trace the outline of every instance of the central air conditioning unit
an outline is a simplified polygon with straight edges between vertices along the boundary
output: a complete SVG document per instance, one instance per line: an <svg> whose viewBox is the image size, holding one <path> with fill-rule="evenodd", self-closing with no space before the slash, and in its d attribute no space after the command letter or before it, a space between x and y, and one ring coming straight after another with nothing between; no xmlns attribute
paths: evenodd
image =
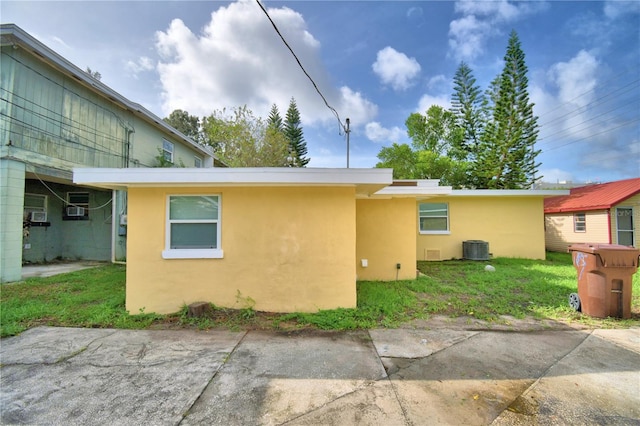
<svg viewBox="0 0 640 426"><path fill-rule="evenodd" d="M79 217L84 216L86 210L82 207L72 206L70 206L66 208L66 215L69 217Z"/></svg>
<svg viewBox="0 0 640 426"><path fill-rule="evenodd" d="M490 260L489 243L485 241L477 240L471 240L467 241L463 241L463 258L466 260Z"/></svg>
<svg viewBox="0 0 640 426"><path fill-rule="evenodd" d="M34 211L35 212L31 212L31 217L30 221L39 223L42 222L47 222L47 214L46 212Z"/></svg>

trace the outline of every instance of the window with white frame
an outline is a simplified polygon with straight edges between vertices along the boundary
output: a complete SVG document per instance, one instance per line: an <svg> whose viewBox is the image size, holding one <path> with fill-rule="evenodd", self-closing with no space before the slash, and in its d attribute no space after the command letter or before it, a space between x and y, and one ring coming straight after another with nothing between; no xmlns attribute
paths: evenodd
<svg viewBox="0 0 640 426"><path fill-rule="evenodd" d="M448 203L419 203L419 227L421 233L432 234L449 234L449 226Z"/></svg>
<svg viewBox="0 0 640 426"><path fill-rule="evenodd" d="M220 195L170 195L167 199L166 245L162 257L166 259L179 258L223 258L223 252L220 246Z"/></svg>
<svg viewBox="0 0 640 426"><path fill-rule="evenodd" d="M163 140L163 148L162 146L163 155L164 159L169 162L173 163L174 161L174 144L164 139Z"/></svg>
<svg viewBox="0 0 640 426"><path fill-rule="evenodd" d="M197 168L201 168L202 166L202 159L199 157L195 156L194 159L194 167Z"/></svg>
<svg viewBox="0 0 640 426"><path fill-rule="evenodd" d="M65 206L64 219L74 219L88 218L89 214L89 192L67 192L67 205Z"/></svg>
<svg viewBox="0 0 640 426"><path fill-rule="evenodd" d="M574 221L574 232L586 232L586 217L585 213L575 213L573 217Z"/></svg>
<svg viewBox="0 0 640 426"><path fill-rule="evenodd" d="M24 220L27 220L31 222L48 222L47 213L47 195L24 193L24 206L23 208Z"/></svg>

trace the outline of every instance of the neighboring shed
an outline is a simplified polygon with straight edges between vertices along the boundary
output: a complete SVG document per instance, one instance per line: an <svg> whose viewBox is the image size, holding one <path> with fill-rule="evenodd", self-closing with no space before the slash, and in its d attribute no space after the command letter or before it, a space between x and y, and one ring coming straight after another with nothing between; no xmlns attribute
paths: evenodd
<svg viewBox="0 0 640 426"><path fill-rule="evenodd" d="M571 189L569 195L549 198L545 200L545 245L547 250L556 251L567 251L568 246L575 243L611 243L637 247L637 237L640 230L640 178L634 178L602 184L590 185Z"/></svg>

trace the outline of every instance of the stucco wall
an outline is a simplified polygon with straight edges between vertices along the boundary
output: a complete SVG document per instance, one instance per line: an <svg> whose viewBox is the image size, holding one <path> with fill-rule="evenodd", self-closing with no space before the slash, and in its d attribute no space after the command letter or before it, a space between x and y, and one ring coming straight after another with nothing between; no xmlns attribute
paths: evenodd
<svg viewBox="0 0 640 426"><path fill-rule="evenodd" d="M379 280L414 279L416 275L415 231L417 224L415 199L404 198L387 200L356 200L356 271L358 280ZM362 266L362 259L366 259L368 264L367 268ZM398 262L402 267L397 269Z"/></svg>
<svg viewBox="0 0 640 426"><path fill-rule="evenodd" d="M435 203L449 203L449 213L450 233L443 235L420 234L416 225L417 241L417 260L442 260L462 258L463 240L481 240L489 242L489 249L494 257L506 257L540 259L545 259L543 197L440 197L426 200ZM416 206L414 214L419 214ZM437 253L440 259L435 259Z"/></svg>
<svg viewBox="0 0 640 426"><path fill-rule="evenodd" d="M545 243L546 249L551 251L566 252L569 245L576 243L609 243L609 230L608 211L605 210L582 212L575 213L585 213L585 218L586 232L574 232L574 212L545 215Z"/></svg>
<svg viewBox="0 0 640 426"><path fill-rule="evenodd" d="M208 301L218 306L240 308L247 307L247 297L255 300L255 310L286 312L295 311L313 312L322 309L356 306L355 265L355 191L349 187L309 187L305 188L260 187L256 188L221 188L173 189L129 188L126 307L131 313L146 312L168 313L178 311L182 305L198 301ZM166 197L172 194L221 194L221 248L224 252L224 259L162 259L165 239Z"/></svg>

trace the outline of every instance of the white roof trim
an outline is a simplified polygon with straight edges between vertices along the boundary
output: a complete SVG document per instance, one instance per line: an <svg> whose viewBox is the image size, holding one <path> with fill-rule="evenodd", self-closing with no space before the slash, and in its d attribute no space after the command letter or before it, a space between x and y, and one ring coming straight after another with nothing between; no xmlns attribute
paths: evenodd
<svg viewBox="0 0 640 426"><path fill-rule="evenodd" d="M471 197L487 197L491 196L496 197L542 197L551 196L566 195L570 194L568 190L514 190L506 189L502 190L498 189L494 190L484 189L478 189L474 190L452 190L450 196Z"/></svg>
<svg viewBox="0 0 640 426"><path fill-rule="evenodd" d="M108 168L75 168L73 172L73 181L77 184L109 188L177 186L186 187L211 186L307 186L311 185L336 186L346 185L351 186L361 185L372 186L368 192L372 193L392 183L392 169L377 168L373 169L297 168L128 168L124 169Z"/></svg>
<svg viewBox="0 0 640 426"><path fill-rule="evenodd" d="M387 198L391 197L392 198L417 198L437 196L446 196L452 193L452 188L448 186L388 186L374 193L374 197Z"/></svg>

